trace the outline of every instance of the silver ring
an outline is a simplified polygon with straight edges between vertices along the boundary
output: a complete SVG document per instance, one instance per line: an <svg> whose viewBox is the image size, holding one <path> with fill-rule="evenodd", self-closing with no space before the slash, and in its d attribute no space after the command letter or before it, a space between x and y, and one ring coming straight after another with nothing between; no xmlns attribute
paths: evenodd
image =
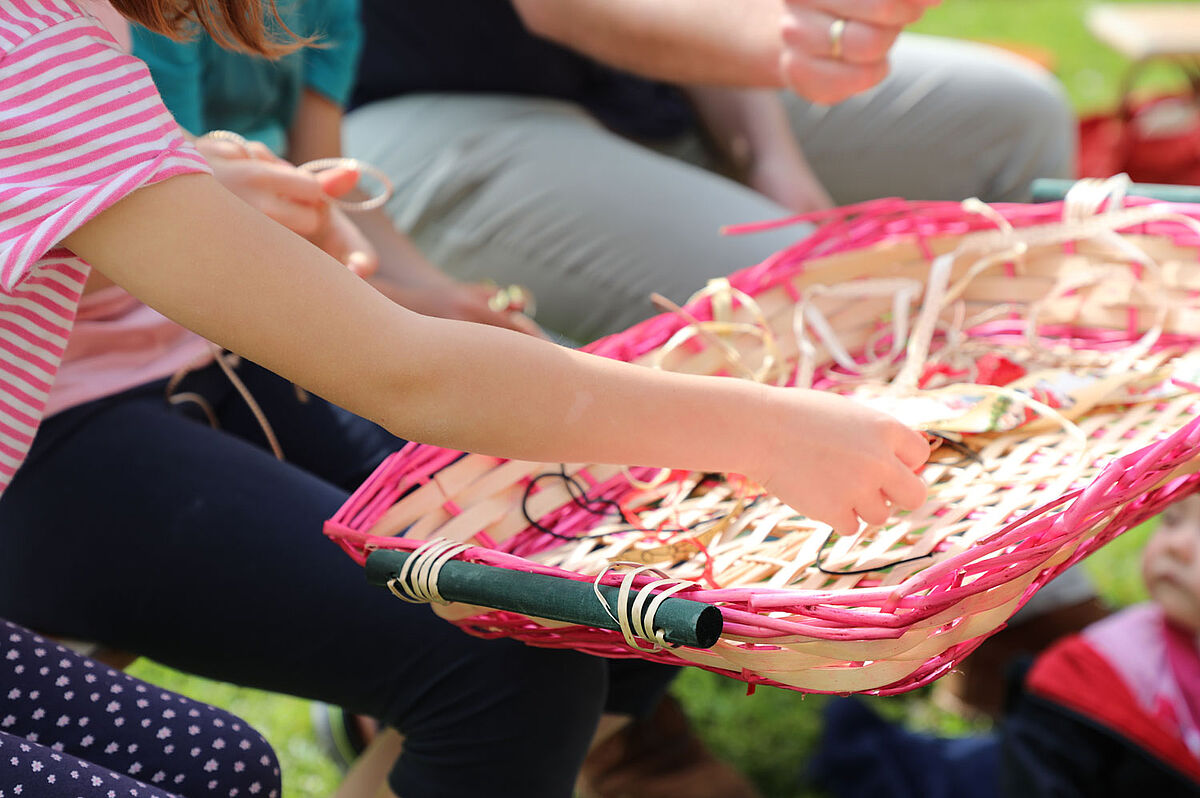
<svg viewBox="0 0 1200 798"><path fill-rule="evenodd" d="M847 20L842 18L836 18L830 25L829 29L830 51L830 57L835 60L841 59L843 52L843 37L847 24Z"/></svg>

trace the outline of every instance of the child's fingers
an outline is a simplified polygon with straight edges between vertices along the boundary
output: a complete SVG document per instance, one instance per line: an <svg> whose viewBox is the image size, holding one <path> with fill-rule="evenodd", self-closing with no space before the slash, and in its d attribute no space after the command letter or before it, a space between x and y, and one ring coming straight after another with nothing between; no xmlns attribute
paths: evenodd
<svg viewBox="0 0 1200 798"><path fill-rule="evenodd" d="M898 465L882 488L884 495L897 507L910 510L915 510L923 504L927 496L928 488L925 482L918 476L906 467Z"/></svg>
<svg viewBox="0 0 1200 798"><path fill-rule="evenodd" d="M215 139L200 139L196 145L198 150L208 159L219 158L234 160L245 159L250 157L244 145L234 141Z"/></svg>
<svg viewBox="0 0 1200 798"><path fill-rule="evenodd" d="M885 524L892 514L891 506L883 493L878 492L873 496L869 496L859 500L855 506L855 511L859 517L869 525L876 526Z"/></svg>
<svg viewBox="0 0 1200 798"><path fill-rule="evenodd" d="M246 153L251 159L271 162L286 163L286 161L273 153L268 146L259 141L249 141L243 145Z"/></svg>
<svg viewBox="0 0 1200 798"><path fill-rule="evenodd" d="M900 460L911 470L916 470L928 460L931 451L929 443L923 435L911 429L905 429L896 446L896 453Z"/></svg>
<svg viewBox="0 0 1200 798"><path fill-rule="evenodd" d="M308 205L290 200L276 195L267 195L260 198L258 204L258 209L276 222L303 236L307 236L319 229L322 223L322 215L319 207Z"/></svg>
<svg viewBox="0 0 1200 798"><path fill-rule="evenodd" d="M358 182L360 175L358 170L345 167L336 167L316 172L316 176L325 194L331 197L342 197L354 189Z"/></svg>
<svg viewBox="0 0 1200 798"><path fill-rule="evenodd" d="M247 166L246 174L248 182L262 192L277 195L286 201L316 205L324 203L324 194L321 183L311 175L285 163L277 163L265 164L258 163Z"/></svg>
<svg viewBox="0 0 1200 798"><path fill-rule="evenodd" d="M860 526L860 522L859 517L853 509L848 508L842 511L829 513L822 516L812 516L829 524L838 535L851 535L857 533Z"/></svg>
<svg viewBox="0 0 1200 798"><path fill-rule="evenodd" d="M378 259L374 252L359 250L351 252L344 257L344 263L350 271L360 277L368 277L374 274L378 269Z"/></svg>

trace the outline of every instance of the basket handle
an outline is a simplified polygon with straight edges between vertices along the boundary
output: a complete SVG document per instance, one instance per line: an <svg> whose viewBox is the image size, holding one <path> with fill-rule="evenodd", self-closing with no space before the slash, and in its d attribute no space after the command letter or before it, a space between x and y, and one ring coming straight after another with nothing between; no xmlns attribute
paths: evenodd
<svg viewBox="0 0 1200 798"><path fill-rule="evenodd" d="M1141 183L1131 183L1126 190L1126 195L1143 197L1162 201L1182 203L1200 203L1200 186ZM1038 178L1032 183L1032 201L1037 203L1063 200L1067 193L1077 181L1069 179Z"/></svg>
<svg viewBox="0 0 1200 798"><path fill-rule="evenodd" d="M617 620L653 608L647 627L652 627L653 637L643 637L651 642L710 649L718 640L723 629L723 616L716 606L674 596L663 598L661 593L646 595L644 590L628 591L619 587L515 570L449 558L441 564L436 579L436 596L447 602L458 602L591 627L627 632ZM368 583L397 590L396 584L410 558L421 556L414 552L378 548L369 554L365 566Z"/></svg>
<svg viewBox="0 0 1200 798"><path fill-rule="evenodd" d="M1127 124L1132 120L1134 112L1134 87L1150 65L1158 63L1172 63L1176 65L1188 82L1193 101L1200 105L1200 64L1189 59L1164 56L1151 56L1135 62L1125 71L1120 84L1117 117Z"/></svg>

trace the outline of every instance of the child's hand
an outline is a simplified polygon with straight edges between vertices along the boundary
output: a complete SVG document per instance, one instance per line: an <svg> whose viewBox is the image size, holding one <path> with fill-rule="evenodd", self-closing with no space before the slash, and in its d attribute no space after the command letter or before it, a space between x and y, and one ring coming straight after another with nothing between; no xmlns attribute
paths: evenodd
<svg viewBox="0 0 1200 798"><path fill-rule="evenodd" d="M201 137L194 144L213 168L214 175L221 184L248 204L294 232L306 237L327 225L328 205L324 188L316 176L301 170L275 155L261 142L239 142L226 139Z"/></svg>
<svg viewBox="0 0 1200 798"><path fill-rule="evenodd" d="M352 272L361 277L369 277L378 270L379 258L375 248L354 222L338 207L329 207L323 228L314 232L307 236L308 240L341 262ZM330 196L338 196L331 192Z"/></svg>
<svg viewBox="0 0 1200 798"><path fill-rule="evenodd" d="M746 175L746 182L750 187L797 214L806 214L831 208L835 204L811 168L798 146L773 152L756 153Z"/></svg>
<svg viewBox="0 0 1200 798"><path fill-rule="evenodd" d="M489 301L496 291L495 285L461 282L442 274L408 275L406 279L375 277L370 281L375 288L395 302L424 315L480 323L512 330L545 339L546 334L533 319L519 312L491 307Z"/></svg>
<svg viewBox="0 0 1200 798"><path fill-rule="evenodd" d="M374 249L353 223L327 201L329 197L340 197L353 190L359 179L357 170L340 167L311 174L275 155L261 142L240 142L222 138L201 138L196 141L196 147L211 165L218 181L245 202L277 222L307 239L344 264L353 272L364 277L374 273L378 265L378 257Z"/></svg>
<svg viewBox="0 0 1200 798"><path fill-rule="evenodd" d="M897 508L914 510L924 503L926 484L914 472L927 460L930 447L923 436L890 417L845 398L831 394L793 388L769 390L764 418L762 471L748 474L796 510L831 525L840 534L853 534L859 527L859 518L871 525L884 524Z"/></svg>

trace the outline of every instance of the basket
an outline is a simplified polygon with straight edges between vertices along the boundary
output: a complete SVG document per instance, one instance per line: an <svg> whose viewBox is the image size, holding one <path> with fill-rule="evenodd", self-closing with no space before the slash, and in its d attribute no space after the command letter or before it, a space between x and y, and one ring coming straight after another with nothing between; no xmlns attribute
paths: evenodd
<svg viewBox="0 0 1200 798"><path fill-rule="evenodd" d="M1078 186L1066 201L1031 205L879 200L811 217L817 231L763 263L711 284L691 301L589 347L592 352L653 367L833 390L885 408L942 443L922 472L930 493L921 509L841 538L736 476L599 465L511 461L412 444L389 458L326 525L326 533L362 564L374 550L415 551L436 538L462 543L457 559L594 586L624 587L626 597L662 591L719 607L724 627L712 648L669 645L651 627L622 617L617 631L518 612L452 604L439 611L472 634L704 668L749 682L815 692L891 694L916 688L943 675L1011 617L1042 585L1101 546L1197 488L1200 447L1200 206L1125 199L1110 184Z"/></svg>

